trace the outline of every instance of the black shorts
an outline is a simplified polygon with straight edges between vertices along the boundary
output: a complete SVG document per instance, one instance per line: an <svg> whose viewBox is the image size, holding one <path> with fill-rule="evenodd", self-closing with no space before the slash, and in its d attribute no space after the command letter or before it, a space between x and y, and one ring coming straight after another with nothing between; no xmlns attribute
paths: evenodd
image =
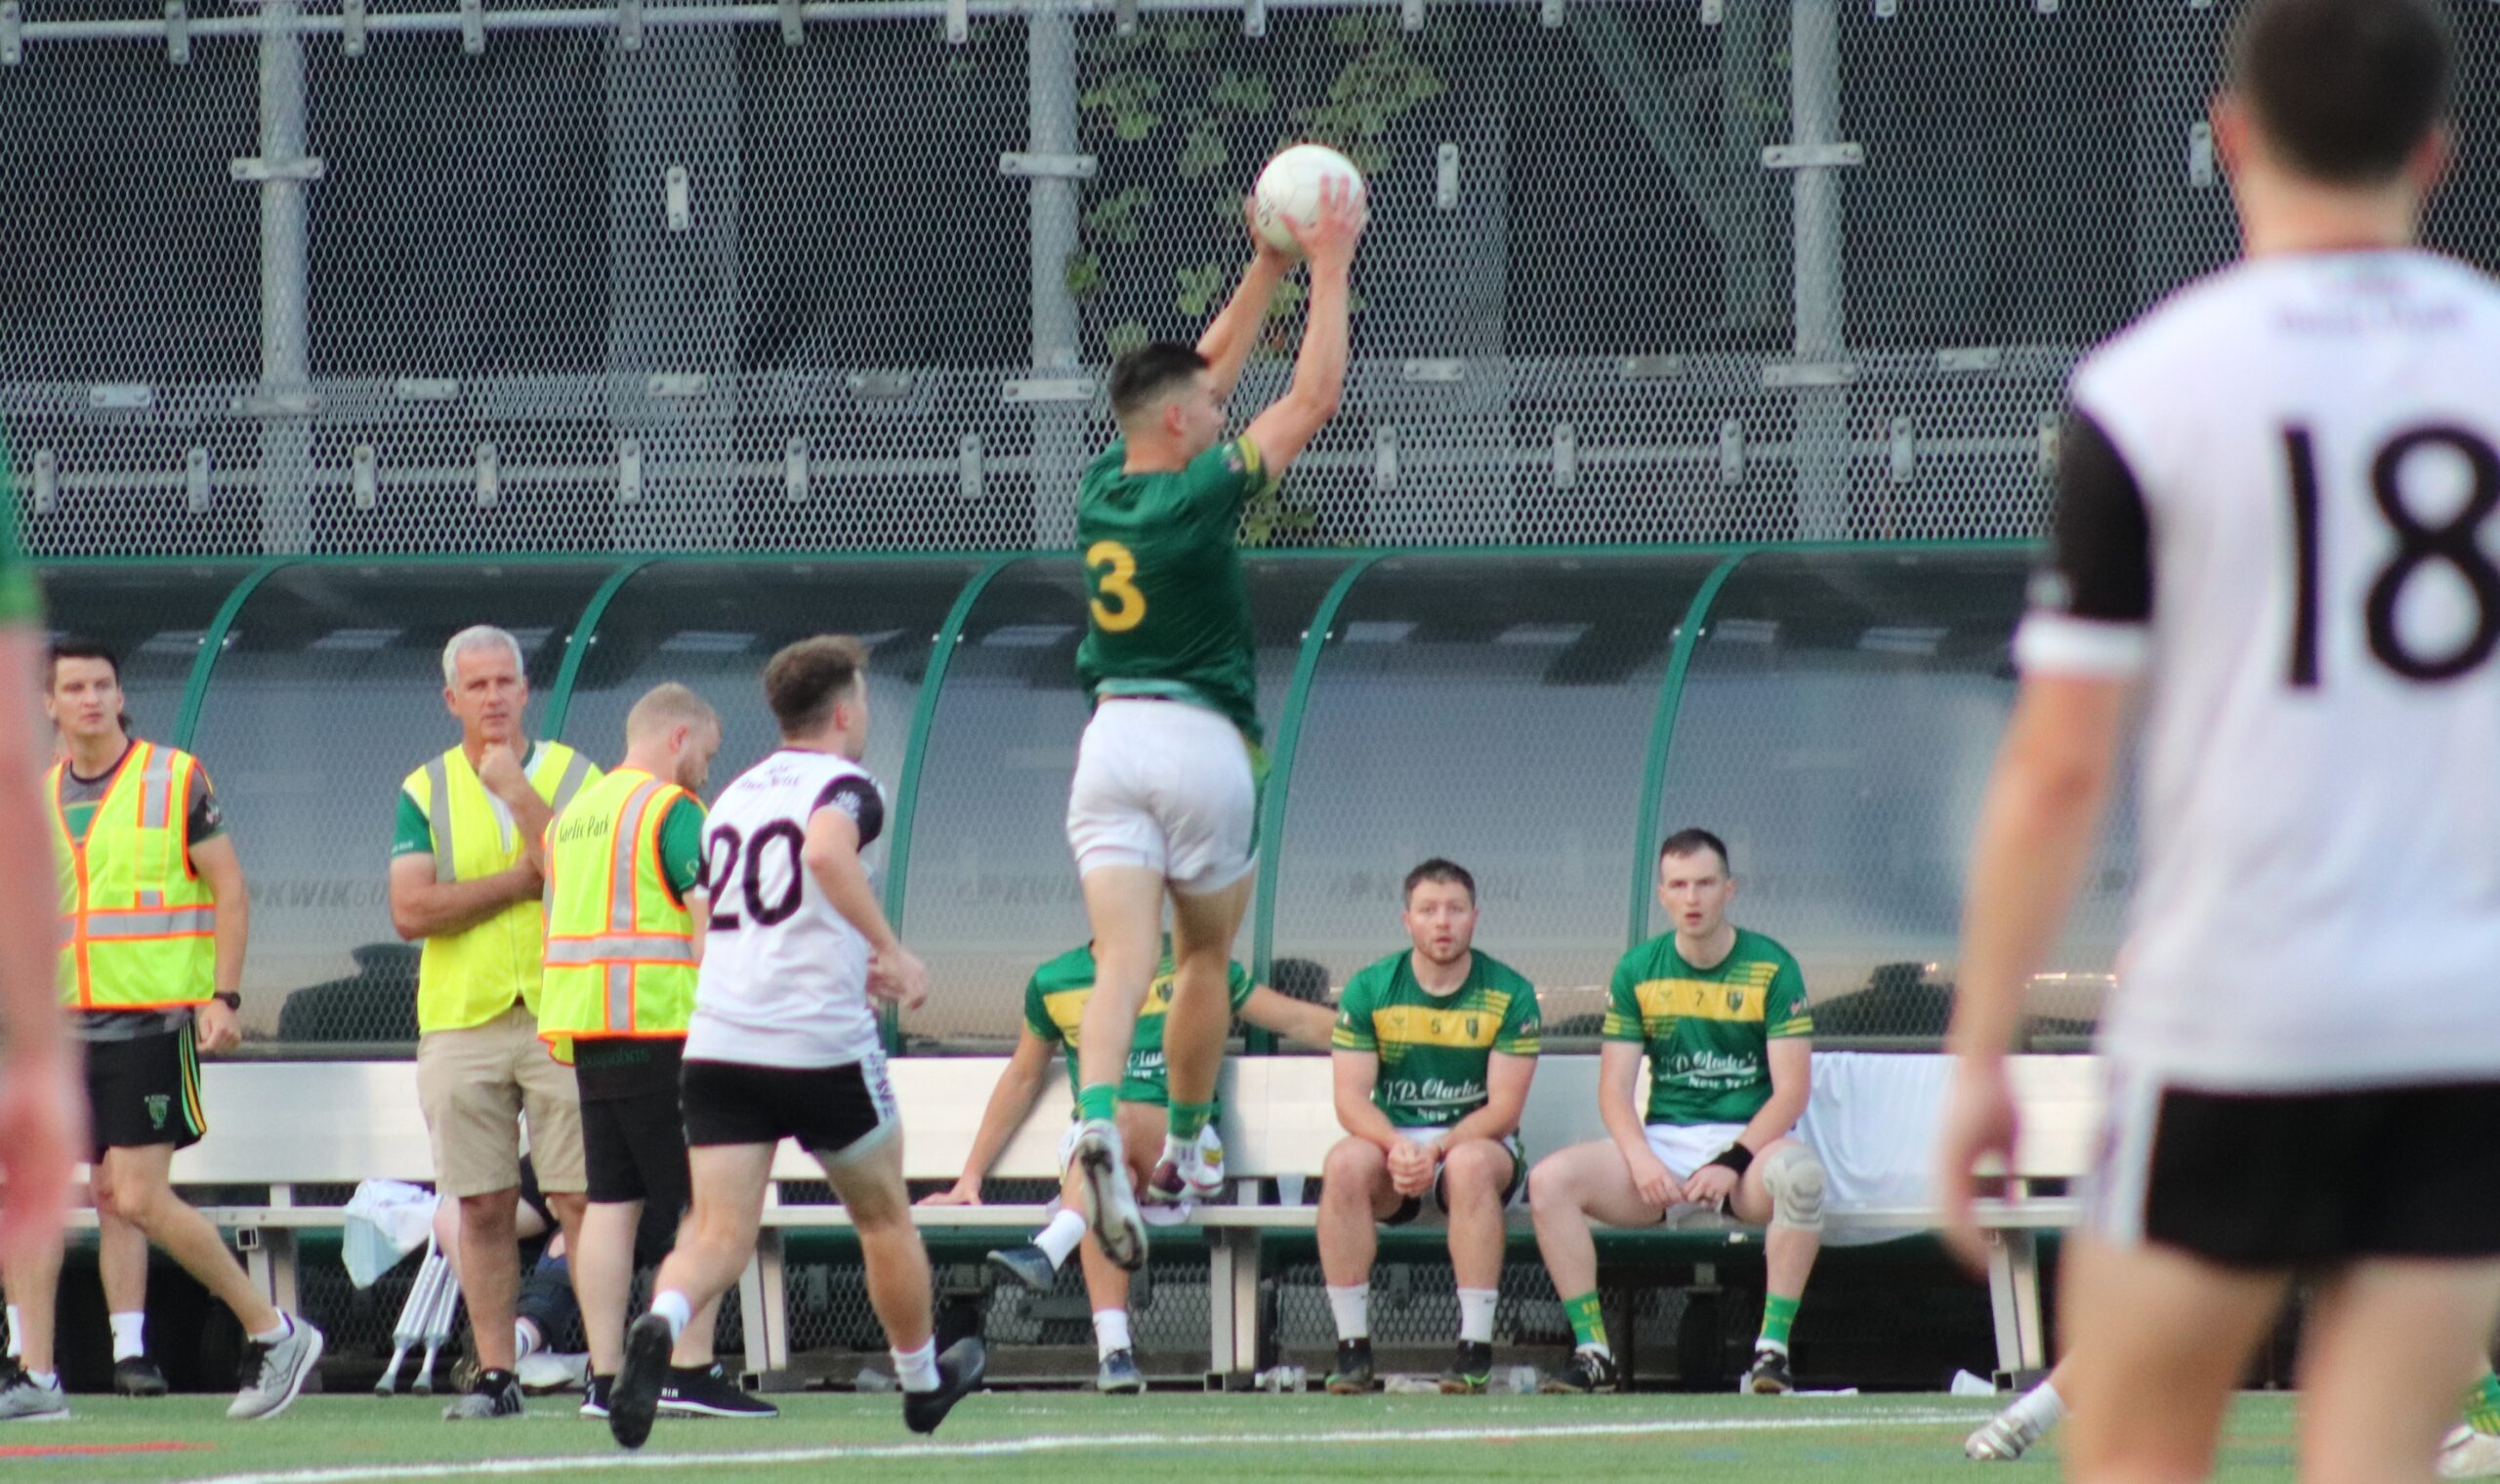
<svg viewBox="0 0 2500 1484"><path fill-rule="evenodd" d="M865 1060L819 1068L794 1069L690 1059L684 1062L682 1089L686 1141L689 1147L772 1144L787 1136L813 1154L829 1159L860 1153L882 1142L899 1124L883 1056L873 1055Z"/></svg>
<svg viewBox="0 0 2500 1484"><path fill-rule="evenodd" d="M587 1173L587 1200L600 1204L641 1202L673 1215L685 1211L690 1199L690 1180L678 1089L682 1045L675 1042L655 1042L654 1068L664 1065L667 1076L659 1088L619 1096L599 1096L597 1077L582 1076L581 1126Z"/></svg>
<svg viewBox="0 0 2500 1484"><path fill-rule="evenodd" d="M2378 1257L2475 1258L2500 1254L2500 1082L2307 1093L2222 1093L2164 1087L2141 1074L2117 1073L2092 1200L2093 1229L2115 1242L2154 1242L2229 1266L2275 1269Z"/></svg>
<svg viewBox="0 0 2500 1484"><path fill-rule="evenodd" d="M92 1042L84 1047L92 1155L110 1148L188 1147L199 1141L206 1130L193 1027L186 1023L181 1029L123 1041Z"/></svg>

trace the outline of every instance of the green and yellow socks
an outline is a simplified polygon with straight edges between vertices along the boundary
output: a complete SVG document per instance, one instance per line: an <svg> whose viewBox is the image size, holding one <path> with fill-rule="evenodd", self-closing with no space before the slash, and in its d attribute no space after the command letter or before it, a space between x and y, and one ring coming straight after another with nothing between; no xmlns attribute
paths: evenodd
<svg viewBox="0 0 2500 1484"><path fill-rule="evenodd" d="M1563 1299L1563 1310L1572 1330L1577 1349L1594 1351L1611 1358L1599 1294L1591 1292Z"/></svg>
<svg viewBox="0 0 2500 1484"><path fill-rule="evenodd" d="M2488 1368L2469 1391L2464 1406L2465 1421L2474 1431L2489 1435L2500 1435L2500 1377Z"/></svg>
<svg viewBox="0 0 2500 1484"><path fill-rule="evenodd" d="M1082 1121L1113 1122L1116 1115L1118 1084L1088 1084L1079 1090L1077 1096L1077 1116Z"/></svg>
<svg viewBox="0 0 2500 1484"><path fill-rule="evenodd" d="M1792 1326L1801 1304L1799 1298L1774 1296L1766 1298L1763 1325L1755 1349L1774 1349L1783 1354L1787 1354Z"/></svg>

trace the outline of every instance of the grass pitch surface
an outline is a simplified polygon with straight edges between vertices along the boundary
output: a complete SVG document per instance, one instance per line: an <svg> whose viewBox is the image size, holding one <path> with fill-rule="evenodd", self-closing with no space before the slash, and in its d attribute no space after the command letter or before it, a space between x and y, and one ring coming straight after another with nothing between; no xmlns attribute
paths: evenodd
<svg viewBox="0 0 2500 1484"><path fill-rule="evenodd" d="M1426 1478L1437 1484L1539 1479L1580 1481L1677 1474L1714 1484L1899 1484L2056 1478L2055 1439L2017 1464L1974 1464L1961 1457L1962 1438L1993 1410L1988 1402L1923 1396L1769 1399L1654 1395L1603 1398L1159 1394L1138 1399L1053 1392L991 1392L966 1400L932 1439L907 1433L895 1395L806 1394L777 1398L784 1416L765 1422L662 1420L646 1449L630 1455L612 1445L604 1422L577 1418L569 1398L533 1397L526 1419L451 1424L438 1418L443 1399L309 1396L270 1422L227 1422L224 1397L185 1396L144 1401L79 1395L69 1422L0 1424L0 1478L11 1484L215 1481L229 1484L393 1484L396 1481L520 1478L623 1484L683 1480L731 1484L812 1477L873 1482L1050 1479L1070 1484L1168 1484ZM2292 1412L2289 1396L2249 1395L2234 1410L2219 1478L2231 1481L2290 1479Z"/></svg>

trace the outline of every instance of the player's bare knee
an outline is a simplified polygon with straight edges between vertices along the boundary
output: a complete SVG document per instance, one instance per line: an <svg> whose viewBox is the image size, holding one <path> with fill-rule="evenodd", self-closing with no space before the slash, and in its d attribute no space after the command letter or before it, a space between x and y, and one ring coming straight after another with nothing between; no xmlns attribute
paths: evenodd
<svg viewBox="0 0 2500 1484"><path fill-rule="evenodd" d="M1578 1213L1584 1210L1583 1195L1567 1170L1556 1157L1549 1157L1531 1169L1527 1186L1527 1198L1532 1214L1539 1217Z"/></svg>
<svg viewBox="0 0 2500 1484"><path fill-rule="evenodd" d="M1763 1159L1763 1184L1771 1201L1771 1228L1819 1233L1823 1228L1827 1174L1815 1152L1802 1142L1792 1140L1783 1143Z"/></svg>

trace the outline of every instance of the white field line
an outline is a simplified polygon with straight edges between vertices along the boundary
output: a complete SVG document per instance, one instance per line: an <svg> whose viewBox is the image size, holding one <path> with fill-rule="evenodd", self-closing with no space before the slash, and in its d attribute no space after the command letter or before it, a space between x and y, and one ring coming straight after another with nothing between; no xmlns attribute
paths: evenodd
<svg viewBox="0 0 2500 1484"><path fill-rule="evenodd" d="M1146 1449L1191 1447L1255 1439L1260 1445L1425 1444L1658 1436L1685 1433L1765 1432L1922 1426L1969 1422L1971 1411L1909 1410L1853 1417L1654 1421L1548 1425L1338 1429L1290 1434L1134 1432L1094 1436L1065 1434L959 1443L861 1445L717 1453L608 1453L547 1458L318 1468L207 1476L187 1484L387 1484L391 1481L515 1476L622 1469L754 1466L912 1459L982 1459L1099 1449Z"/></svg>

